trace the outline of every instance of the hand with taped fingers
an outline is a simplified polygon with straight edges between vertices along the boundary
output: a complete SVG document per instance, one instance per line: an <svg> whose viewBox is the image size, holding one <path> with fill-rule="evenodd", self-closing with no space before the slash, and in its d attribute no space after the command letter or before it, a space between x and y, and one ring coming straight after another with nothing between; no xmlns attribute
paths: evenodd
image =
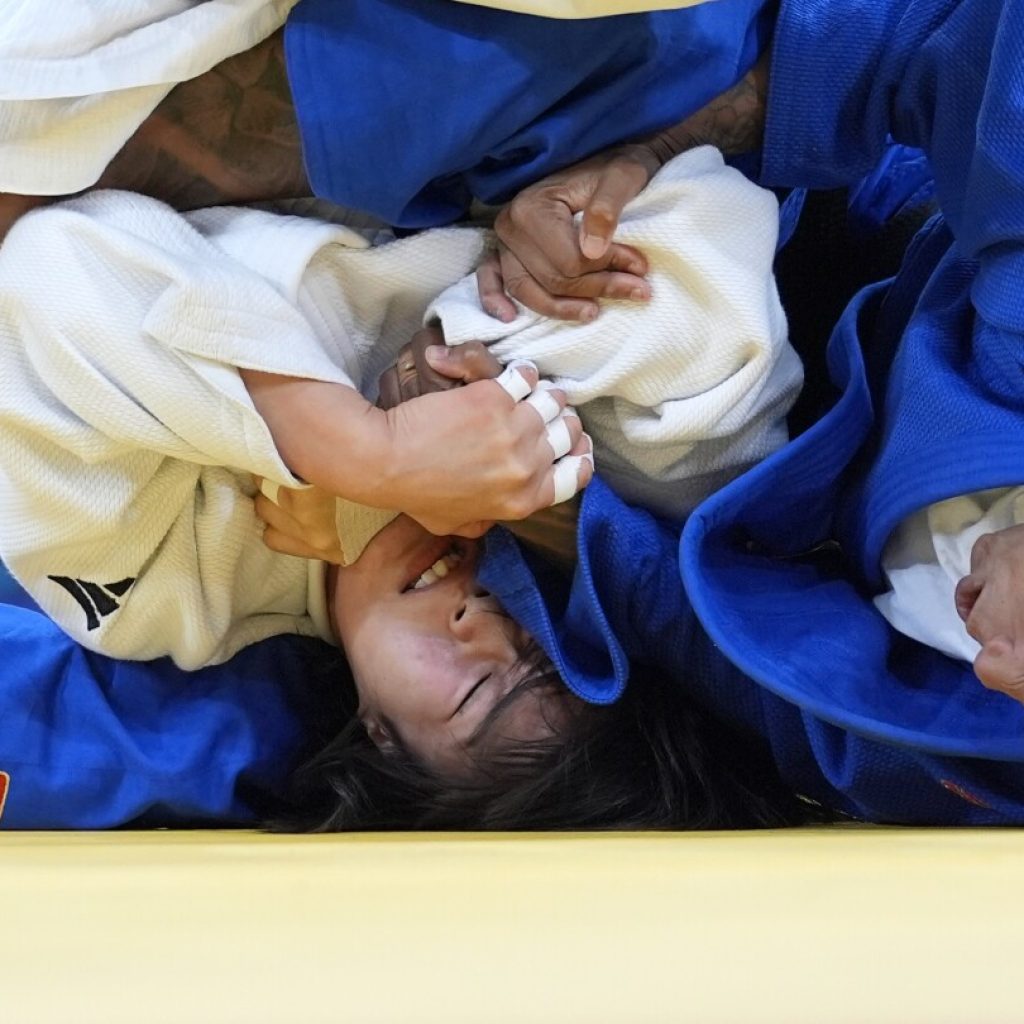
<svg viewBox="0 0 1024 1024"><path fill-rule="evenodd" d="M539 377L533 364L512 363L494 380L476 381L446 392L422 395L387 411L395 458L383 469L372 504L401 509L438 535L461 533L467 525L503 519L521 519L557 500L566 500L589 482L592 475L591 445L575 415L558 422L566 405L565 393L556 388L538 388ZM569 444L568 454L558 457L566 439Z"/></svg>
<svg viewBox="0 0 1024 1024"><path fill-rule="evenodd" d="M501 363L479 342L447 347L438 328L419 330L410 344L401 352L395 366L381 375L379 406L388 410L414 397L498 377L503 371ZM274 500L261 493L255 500L257 514L267 525L263 540L273 549L288 554L345 564L335 525L335 495L318 488L291 489L275 488ZM571 411L565 411L551 388L539 387L524 396L536 419L545 420L543 434L549 448L548 463L568 453L569 461L561 459L552 471L552 493L568 498L588 482L592 471L591 444ZM446 532L469 537L481 536L493 523L493 519L468 519ZM527 382L519 384L519 391L525 394Z"/></svg>
<svg viewBox="0 0 1024 1024"><path fill-rule="evenodd" d="M971 574L961 579L956 589L956 608L969 633L982 647L974 662L975 673L984 685L1024 703L1024 526L1015 526L979 537L971 550Z"/></svg>

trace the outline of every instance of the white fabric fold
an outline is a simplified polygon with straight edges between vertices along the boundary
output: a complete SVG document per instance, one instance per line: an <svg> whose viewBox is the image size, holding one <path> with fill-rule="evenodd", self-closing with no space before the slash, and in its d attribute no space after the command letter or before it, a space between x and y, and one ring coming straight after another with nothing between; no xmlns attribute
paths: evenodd
<svg viewBox="0 0 1024 1024"><path fill-rule="evenodd" d="M474 340L485 341L500 359L527 358L565 390L594 440L597 470L628 498L678 519L700 500L786 441L785 417L802 384L802 366L788 341L787 326L771 271L777 237L777 204L772 194L755 186L724 163L718 151L705 146L672 160L623 214L616 240L640 248L650 261L651 302L603 302L601 315L589 325L556 322L520 307L519 317L507 325L481 311L474 278L468 277L447 290L432 305L426 316L441 321L448 345Z"/></svg>
<svg viewBox="0 0 1024 1024"><path fill-rule="evenodd" d="M282 25L295 0L79 0L55 3L42 0L4 0L0 30L0 192L63 196L92 186L118 151L176 83L196 77L227 58L256 46Z"/></svg>

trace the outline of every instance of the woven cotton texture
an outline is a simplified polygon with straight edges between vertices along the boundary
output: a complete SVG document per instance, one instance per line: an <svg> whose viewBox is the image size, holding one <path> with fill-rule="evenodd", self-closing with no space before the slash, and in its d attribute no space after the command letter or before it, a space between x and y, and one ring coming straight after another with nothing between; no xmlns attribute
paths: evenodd
<svg viewBox="0 0 1024 1024"><path fill-rule="evenodd" d="M584 325L555 322L521 308L515 323L503 325L481 312L473 277L462 281L440 297L429 313L441 320L449 345L473 339L488 341L500 359L527 358L563 387L595 441L596 463L603 476L626 498L677 519L704 497L786 442L785 417L803 382L800 362L788 341L786 323L771 271L777 236L777 207L774 197L725 166L718 151L705 147L682 155L667 165L625 212L616 240L638 247L649 259L653 299L648 303L606 302L597 321Z"/></svg>
<svg viewBox="0 0 1024 1024"><path fill-rule="evenodd" d="M469 309L472 276L487 237L478 229L440 229L372 248L347 227L234 207L181 216L152 199L108 191L30 214L15 225L0 254L0 555L45 611L82 643L117 657L150 658L168 654L187 668L225 660L241 647L276 633L313 633L305 562L266 549L251 504L253 472L282 486L300 486L283 462L235 367L354 385L372 400L378 377L420 325L433 297L463 279L437 306L455 338L509 329ZM628 212L622 236L651 251L654 298L648 306L612 306L586 329L525 316L495 346L502 358L526 354L560 378L576 367L569 389L596 438L599 470L631 497L673 514L784 440L783 415L800 382L799 366L788 345L771 273L776 224L775 200L725 167L708 149L674 162ZM117 608L90 618L74 592L99 587Z"/></svg>
<svg viewBox="0 0 1024 1024"><path fill-rule="evenodd" d="M42 196L70 194L93 185L130 136L177 83L198 76L227 58L255 46L281 26L295 0L126 0L114 2L53 4L37 0L4 0L0 30L0 191Z"/></svg>

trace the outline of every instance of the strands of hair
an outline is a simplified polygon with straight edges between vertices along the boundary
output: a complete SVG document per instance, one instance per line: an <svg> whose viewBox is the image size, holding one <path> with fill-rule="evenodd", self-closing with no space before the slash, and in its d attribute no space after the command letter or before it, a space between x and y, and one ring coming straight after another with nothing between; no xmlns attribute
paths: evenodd
<svg viewBox="0 0 1024 1024"><path fill-rule="evenodd" d="M758 739L723 727L685 699L681 683L638 668L620 701L605 707L580 704L556 732L542 740L513 744L483 744L491 749L469 779L454 780L429 772L399 743L386 753L377 748L353 713L338 735L294 775L290 811L269 826L277 831L444 830L683 830L781 827L836 819L837 815L792 793L781 780ZM533 689L563 686L549 663L530 652L522 681L495 707L481 731L496 732L507 709Z"/></svg>

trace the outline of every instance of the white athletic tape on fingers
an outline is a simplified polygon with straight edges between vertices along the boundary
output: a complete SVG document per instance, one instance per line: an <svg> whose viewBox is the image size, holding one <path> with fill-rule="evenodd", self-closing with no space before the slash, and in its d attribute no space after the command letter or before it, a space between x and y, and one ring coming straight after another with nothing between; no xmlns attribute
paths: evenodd
<svg viewBox="0 0 1024 1024"><path fill-rule="evenodd" d="M546 425L546 439L551 446L556 460L568 454L572 447L572 439L568 425L563 417L559 416Z"/></svg>
<svg viewBox="0 0 1024 1024"><path fill-rule="evenodd" d="M548 424L557 419L561 412L562 406L554 396L547 390L535 389L525 400L524 404L528 405L535 409L540 416L543 423Z"/></svg>
<svg viewBox="0 0 1024 1024"><path fill-rule="evenodd" d="M260 483L260 490L267 499L276 505L278 504L278 500L280 487L277 483L264 477Z"/></svg>
<svg viewBox="0 0 1024 1024"><path fill-rule="evenodd" d="M509 363L495 380L510 396L517 403L531 394L534 389L520 371L521 368L528 368L536 369L535 365L527 361L522 360Z"/></svg>
<svg viewBox="0 0 1024 1024"><path fill-rule="evenodd" d="M584 456L565 456L555 463L553 476L555 496L552 505L559 504L568 500L576 494L579 488L578 475Z"/></svg>

